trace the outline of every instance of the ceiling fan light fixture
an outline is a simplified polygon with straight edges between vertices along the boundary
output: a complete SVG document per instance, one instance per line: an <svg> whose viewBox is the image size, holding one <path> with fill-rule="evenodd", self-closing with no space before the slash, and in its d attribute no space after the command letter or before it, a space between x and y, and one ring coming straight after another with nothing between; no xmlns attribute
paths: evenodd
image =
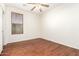
<svg viewBox="0 0 79 59"><path fill-rule="evenodd" d="M23 4L23 6L26 6L28 4L29 5L34 6L29 10L34 11L39 10L37 11L42 12L44 8L48 8L49 6L49 4L39 3L27 3L27 4Z"/></svg>

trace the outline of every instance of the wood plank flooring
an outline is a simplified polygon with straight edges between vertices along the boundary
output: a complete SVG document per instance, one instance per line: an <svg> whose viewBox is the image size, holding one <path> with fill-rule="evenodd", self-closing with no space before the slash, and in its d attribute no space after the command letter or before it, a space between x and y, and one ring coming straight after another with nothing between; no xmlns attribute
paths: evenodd
<svg viewBox="0 0 79 59"><path fill-rule="evenodd" d="M1 55L4 56L79 56L79 50L66 46L53 42L40 38L36 38L38 39L35 39L24 41L12 43L10 43L5 46L4 47L3 51Z"/></svg>

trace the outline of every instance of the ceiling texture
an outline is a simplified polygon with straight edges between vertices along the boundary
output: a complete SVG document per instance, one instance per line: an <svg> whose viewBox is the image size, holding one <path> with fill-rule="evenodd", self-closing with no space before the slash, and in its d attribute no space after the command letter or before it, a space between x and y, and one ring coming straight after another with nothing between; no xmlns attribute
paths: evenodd
<svg viewBox="0 0 79 59"><path fill-rule="evenodd" d="M23 3L25 4L21 3L6 3L8 4L4 4L6 5L19 8L30 12L40 14L45 12L51 9L57 8L56 7L60 4L54 3Z"/></svg>

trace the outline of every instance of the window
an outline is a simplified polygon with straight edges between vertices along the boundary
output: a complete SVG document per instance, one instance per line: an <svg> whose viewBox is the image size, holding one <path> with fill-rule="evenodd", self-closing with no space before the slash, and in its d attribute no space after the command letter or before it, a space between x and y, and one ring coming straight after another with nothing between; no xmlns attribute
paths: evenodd
<svg viewBox="0 0 79 59"><path fill-rule="evenodd" d="M16 12L11 12L11 26L12 26L11 30L12 28L11 33L14 34L23 34L23 14L15 13Z"/></svg>

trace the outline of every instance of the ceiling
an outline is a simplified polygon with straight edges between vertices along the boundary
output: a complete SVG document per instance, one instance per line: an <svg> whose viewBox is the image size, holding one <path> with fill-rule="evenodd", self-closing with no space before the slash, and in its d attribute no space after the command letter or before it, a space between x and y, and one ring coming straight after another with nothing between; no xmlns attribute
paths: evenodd
<svg viewBox="0 0 79 59"><path fill-rule="evenodd" d="M27 11L34 13L39 13L39 14L47 11L51 9L57 8L56 7L60 4L54 3L41 3L39 4L44 4L49 5L49 7L45 7L41 6L42 11L40 12L39 8L37 6L32 12L31 9L35 6L33 4L25 3L27 4L17 3L6 3L8 4L4 4L6 5L15 7L20 8Z"/></svg>

